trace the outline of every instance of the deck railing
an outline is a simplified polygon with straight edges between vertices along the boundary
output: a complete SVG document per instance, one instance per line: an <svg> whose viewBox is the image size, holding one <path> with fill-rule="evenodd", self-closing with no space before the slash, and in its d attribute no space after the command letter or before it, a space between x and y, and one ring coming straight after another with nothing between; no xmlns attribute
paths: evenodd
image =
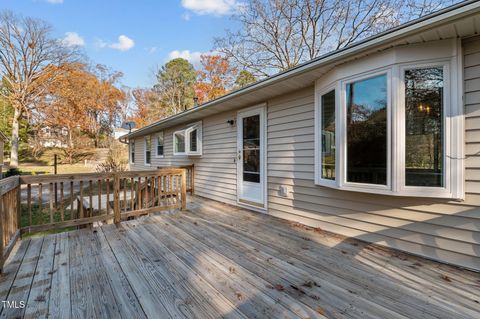
<svg viewBox="0 0 480 319"><path fill-rule="evenodd" d="M3 268L3 264L19 236L26 233L84 226L90 226L97 223L119 222L126 219L155 212L172 209L186 209L186 195L188 185L193 185L193 180L189 181L193 174L188 174L188 167L183 168L166 168L150 171L134 171L109 173L68 174L33 176L15 176L0 180L0 211L1 253L0 268Z"/></svg>
<svg viewBox="0 0 480 319"><path fill-rule="evenodd" d="M0 268L3 268L3 265L20 234L19 225L20 190L18 177L12 177L14 176L0 180L0 250Z"/></svg>

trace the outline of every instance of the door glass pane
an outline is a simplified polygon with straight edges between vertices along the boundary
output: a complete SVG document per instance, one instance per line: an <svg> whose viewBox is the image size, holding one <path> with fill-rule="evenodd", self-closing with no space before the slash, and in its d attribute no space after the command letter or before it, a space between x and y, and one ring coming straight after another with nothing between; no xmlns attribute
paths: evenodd
<svg viewBox="0 0 480 319"><path fill-rule="evenodd" d="M347 181L350 182L386 185L387 181L387 75L380 75L371 78L355 82L348 84L346 88L347 98Z"/></svg>
<svg viewBox="0 0 480 319"><path fill-rule="evenodd" d="M243 118L243 180L249 182L260 183L260 115L256 115L252 116Z"/></svg>
<svg viewBox="0 0 480 319"><path fill-rule="evenodd" d="M185 138L184 134L180 133L175 133L175 152L178 153L184 153L185 151Z"/></svg>
<svg viewBox="0 0 480 319"><path fill-rule="evenodd" d="M322 167L321 178L326 179L335 180L335 109L335 90L333 90L321 97L321 139L322 137L321 143L322 147L321 154L321 165Z"/></svg>
<svg viewBox="0 0 480 319"><path fill-rule="evenodd" d="M443 96L444 80L442 67L429 68L415 69L405 71L405 84L406 90L405 94L406 98L405 102L406 130L405 170L406 186L424 186L443 187Z"/></svg>
<svg viewBox="0 0 480 319"><path fill-rule="evenodd" d="M190 137L190 151L192 152L196 152L197 150L197 129L193 130L189 133Z"/></svg>

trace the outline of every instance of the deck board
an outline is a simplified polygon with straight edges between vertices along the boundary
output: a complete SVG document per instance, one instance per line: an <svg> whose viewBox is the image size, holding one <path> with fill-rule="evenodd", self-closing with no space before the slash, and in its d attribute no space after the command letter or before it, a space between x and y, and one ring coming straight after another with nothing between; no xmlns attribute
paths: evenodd
<svg viewBox="0 0 480 319"><path fill-rule="evenodd" d="M0 298L10 301L26 301L26 308L0 308L0 317L7 318L299 318L480 318L480 274L356 240L347 238L261 214L200 198L195 197L189 203L187 212L165 213L92 229L85 229L23 240L15 246L0 278Z"/></svg>

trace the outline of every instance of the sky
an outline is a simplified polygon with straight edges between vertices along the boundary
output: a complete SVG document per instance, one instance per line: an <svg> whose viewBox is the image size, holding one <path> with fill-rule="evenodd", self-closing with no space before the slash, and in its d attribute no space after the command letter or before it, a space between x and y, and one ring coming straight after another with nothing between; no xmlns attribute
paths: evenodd
<svg viewBox="0 0 480 319"><path fill-rule="evenodd" d="M148 87L154 84L154 71L170 59L176 57L187 58L194 66L198 66L200 54L209 52L213 47L214 37L225 35L225 29L234 29L238 26L230 17L238 6L237 0L0 0L0 10L9 10L17 14L38 18L47 21L52 27L54 36L63 39L65 45L78 45L93 64L104 64L113 69L125 73L121 83L130 87Z"/></svg>

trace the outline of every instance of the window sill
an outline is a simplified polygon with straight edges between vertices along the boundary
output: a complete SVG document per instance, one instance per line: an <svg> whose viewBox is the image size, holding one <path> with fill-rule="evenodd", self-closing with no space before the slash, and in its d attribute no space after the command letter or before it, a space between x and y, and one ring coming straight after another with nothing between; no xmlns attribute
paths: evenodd
<svg viewBox="0 0 480 319"><path fill-rule="evenodd" d="M453 192L446 188L440 188L431 187L420 189L417 187L406 187L398 191L393 191L386 186L380 185L376 185L362 184L353 186L350 184L339 186L333 183L326 183L322 181L317 181L314 186L325 187L342 191L358 192L361 193L383 195L399 197L406 197L429 198L447 199L454 200L463 200L463 197L458 197L454 196Z"/></svg>
<svg viewBox="0 0 480 319"><path fill-rule="evenodd" d="M155 158L163 158L166 156L162 155L156 155Z"/></svg>

